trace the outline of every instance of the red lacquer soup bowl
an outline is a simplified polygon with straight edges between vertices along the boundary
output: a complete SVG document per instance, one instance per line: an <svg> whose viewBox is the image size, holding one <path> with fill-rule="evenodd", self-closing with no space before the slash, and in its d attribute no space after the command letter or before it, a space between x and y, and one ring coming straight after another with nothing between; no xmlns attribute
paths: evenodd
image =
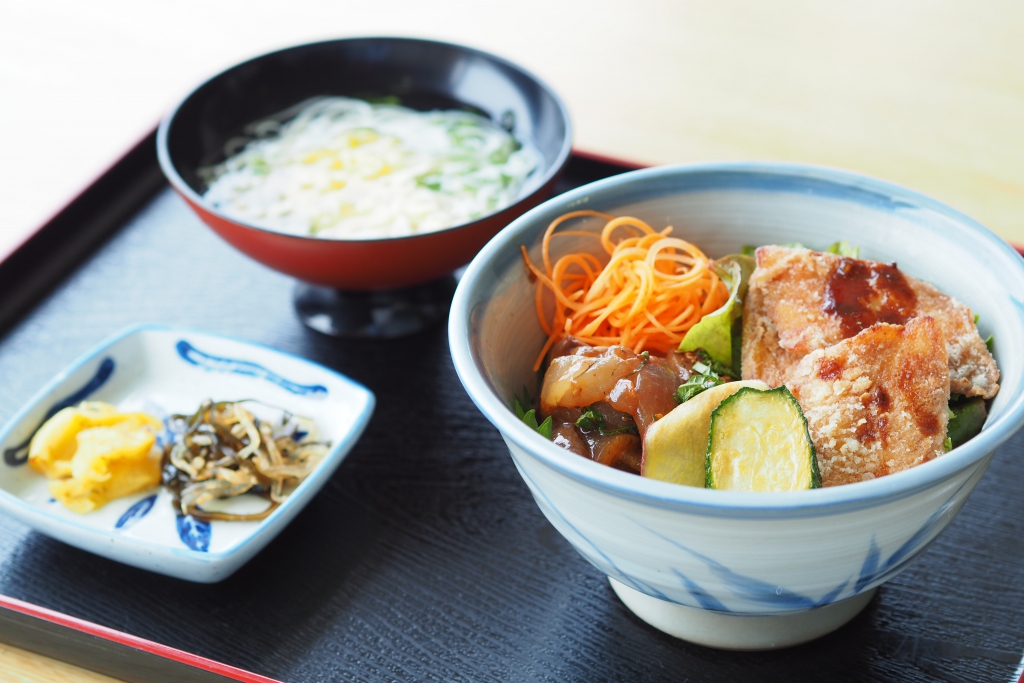
<svg viewBox="0 0 1024 683"><path fill-rule="evenodd" d="M528 72L503 59L470 48L432 41L398 38L354 38L301 45L257 57L218 74L192 91L161 122L157 141L160 166L175 190L212 229L238 250L269 267L308 283L351 292L367 292L409 287L439 278L470 261L485 243L512 220L547 198L569 158L573 130L565 105L551 89ZM364 98L397 97L402 105L420 110L469 109L507 128L517 140L533 142L542 159L513 204L476 220L434 232L402 237L365 240L328 239L287 234L226 215L203 199L205 184L197 169L223 160L227 143L242 138L247 125L278 114L307 99L336 95Z"/></svg>

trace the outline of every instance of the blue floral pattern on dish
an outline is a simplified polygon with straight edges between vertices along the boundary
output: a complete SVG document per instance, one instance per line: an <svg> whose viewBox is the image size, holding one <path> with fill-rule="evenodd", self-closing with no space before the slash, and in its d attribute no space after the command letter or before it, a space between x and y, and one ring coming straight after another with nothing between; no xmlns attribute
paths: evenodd
<svg viewBox="0 0 1024 683"><path fill-rule="evenodd" d="M176 523L178 534L183 543L192 550L199 552L208 552L210 544L212 531L210 523L198 520L190 515L178 515L176 518Z"/></svg>
<svg viewBox="0 0 1024 683"><path fill-rule="evenodd" d="M115 368L114 360L107 356L100 363L93 377L79 389L70 395L52 405L38 425L32 430L30 435L24 442L4 451L4 462L9 466L21 466L27 462L30 443L32 437L43 423L62 409L76 405L87 398L105 384L113 373Z"/></svg>
<svg viewBox="0 0 1024 683"><path fill-rule="evenodd" d="M133 504L115 523L115 528L123 530L131 527L149 513L153 507L157 498L157 494L153 494Z"/></svg>
<svg viewBox="0 0 1024 683"><path fill-rule="evenodd" d="M176 345L176 349L180 357L186 362L209 371L232 373L261 378L271 382L296 395L328 394L327 387L320 385L305 385L290 381L256 363L250 361L214 356L201 351L185 340L179 340Z"/></svg>

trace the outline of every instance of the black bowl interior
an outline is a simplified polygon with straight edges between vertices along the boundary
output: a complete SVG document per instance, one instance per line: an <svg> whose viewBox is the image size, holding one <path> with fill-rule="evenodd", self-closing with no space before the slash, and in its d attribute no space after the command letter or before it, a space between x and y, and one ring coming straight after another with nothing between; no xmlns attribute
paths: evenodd
<svg viewBox="0 0 1024 683"><path fill-rule="evenodd" d="M532 140L543 157L543 168L534 174L520 195L525 196L544 183L568 157L571 133L566 109L557 96L528 73L503 60L469 48L430 41L394 38L360 38L336 40L299 46L264 55L234 67L212 78L186 97L167 123L166 150L176 171L190 188L200 195L206 188L196 169L225 159L225 146L233 148L253 136L249 125L272 116L288 117L287 110L310 98L338 95L374 100L383 98L416 109L469 109L508 129L519 141Z"/></svg>

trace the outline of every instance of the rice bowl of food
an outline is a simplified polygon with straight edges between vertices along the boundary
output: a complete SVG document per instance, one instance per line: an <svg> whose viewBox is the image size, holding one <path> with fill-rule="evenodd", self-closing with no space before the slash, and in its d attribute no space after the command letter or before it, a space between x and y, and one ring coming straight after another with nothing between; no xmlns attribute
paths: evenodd
<svg viewBox="0 0 1024 683"><path fill-rule="evenodd" d="M999 445L1016 431L1024 412L1024 307L1015 294L1024 288L1024 264L1011 247L977 223L932 199L890 184L845 172L784 164L719 164L648 169L601 181L560 196L523 216L482 250L460 283L448 325L454 364L470 396L501 433L518 468L544 515L586 559L609 576L616 593L643 620L678 637L719 648L762 649L801 643L840 627L864 608L878 586L910 564L957 514Z"/></svg>

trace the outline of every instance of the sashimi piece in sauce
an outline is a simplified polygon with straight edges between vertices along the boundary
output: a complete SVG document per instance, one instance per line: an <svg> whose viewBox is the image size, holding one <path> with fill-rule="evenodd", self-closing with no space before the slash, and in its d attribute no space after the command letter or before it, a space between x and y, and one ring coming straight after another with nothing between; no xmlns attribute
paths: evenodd
<svg viewBox="0 0 1024 683"><path fill-rule="evenodd" d="M642 439L650 425L676 407L674 394L678 386L688 378L695 354L670 353L664 358L648 354L638 354L622 346L596 347L575 344L570 340L554 348L552 358L545 374L540 397L540 412L553 418L553 440L563 448L610 466L639 473L642 453Z"/></svg>

